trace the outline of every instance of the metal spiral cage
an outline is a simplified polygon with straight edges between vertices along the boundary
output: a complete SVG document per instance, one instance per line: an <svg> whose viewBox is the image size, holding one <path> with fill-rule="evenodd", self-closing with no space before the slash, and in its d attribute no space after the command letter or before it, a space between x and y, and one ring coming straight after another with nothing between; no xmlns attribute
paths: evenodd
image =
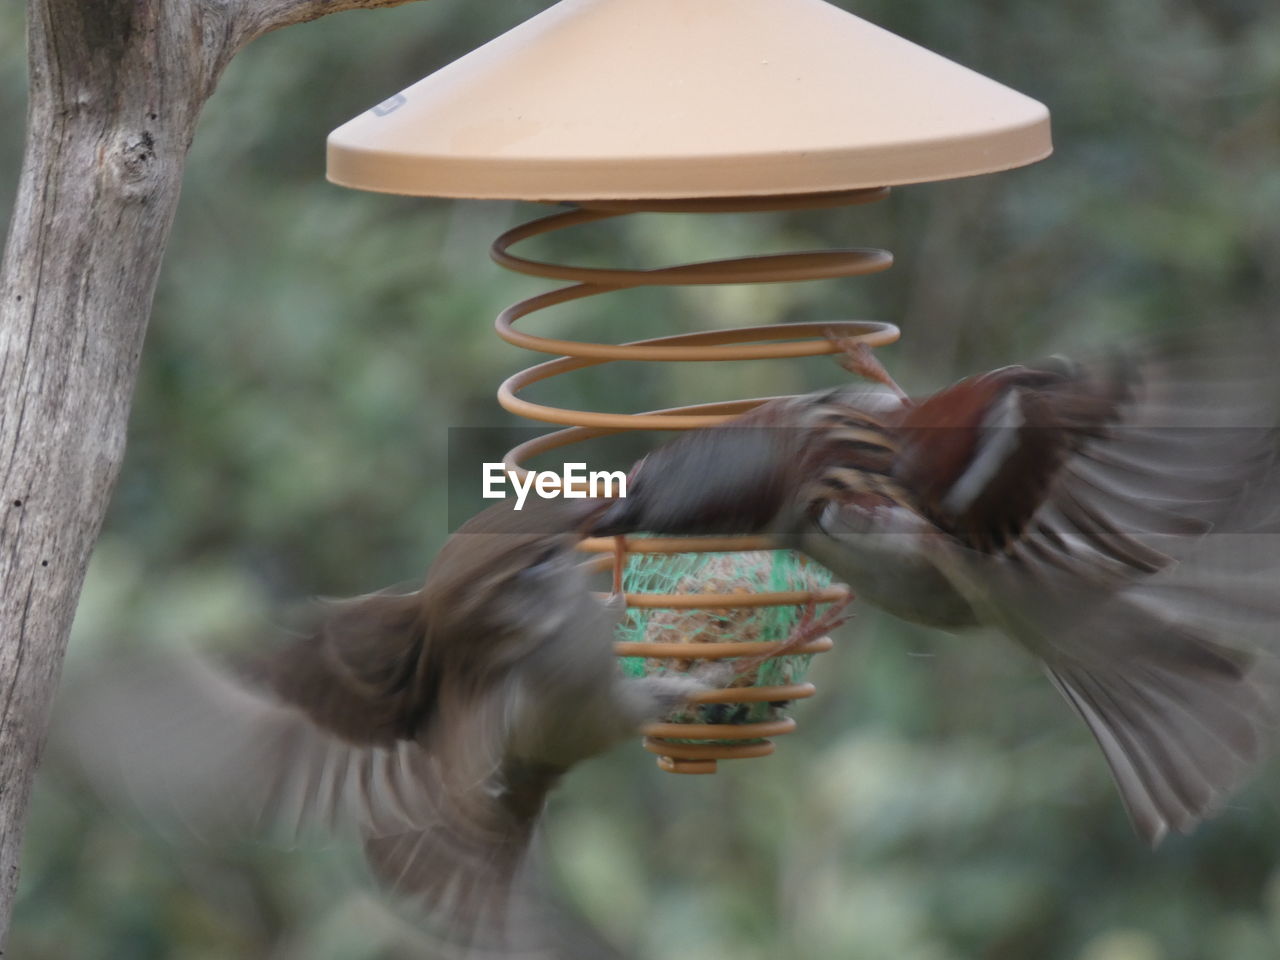
<svg viewBox="0 0 1280 960"><path fill-rule="evenodd" d="M876 248L851 248L739 257L652 269L606 269L541 262L513 255L508 248L522 240L632 213L735 213L816 209L863 204L885 198L888 187L827 194L648 201L590 201L506 231L491 245L492 259L507 269L570 284L523 300L502 311L494 321L499 337L517 346L558 357L516 373L500 385L497 399L506 410L534 420L568 427L516 446L505 457L506 468L520 475L527 459L568 445L629 430L682 430L713 425L745 412L773 398L759 398L684 406L635 414L614 414L552 407L525 400L519 393L539 381L614 361L685 362L795 358L837 353L829 334L879 347L897 340L899 333L892 324L862 321L775 324L681 334L618 344L589 343L537 336L514 328L517 321L531 313L573 301L635 287L776 283L852 277L877 273L892 266L892 254ZM760 723L654 723L645 728L644 748L658 755L659 766L671 772L711 773L717 760L763 756L775 750L768 738L794 731L795 720L786 718ZM625 601L632 608L720 609L847 602L848 588L834 585L816 590L716 593L628 593ZM779 650L783 645L754 642L702 644L618 642L617 655L686 660L757 656ZM703 553L771 549L762 537L646 538L626 541L626 553ZM803 699L816 692L810 682L777 686L745 686L707 692L696 697L697 703L758 703ZM830 650L832 639L823 636L787 653L808 654ZM582 550L598 554L613 554L613 539L584 540ZM613 567L611 556L595 560L604 570Z"/></svg>

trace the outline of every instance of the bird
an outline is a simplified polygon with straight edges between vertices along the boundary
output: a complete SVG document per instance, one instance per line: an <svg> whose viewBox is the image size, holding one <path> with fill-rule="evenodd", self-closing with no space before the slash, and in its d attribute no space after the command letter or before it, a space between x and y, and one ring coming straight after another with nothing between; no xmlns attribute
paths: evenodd
<svg viewBox="0 0 1280 960"><path fill-rule="evenodd" d="M626 498L598 503L587 530L594 536L764 534L828 567L861 599L907 621L954 632L980 627L996 628L1034 656L1100 746L1134 829L1154 848L1172 830L1187 834L1248 778L1270 749L1280 701L1274 642L1280 620L1276 387L1263 345L1245 338L1229 349L1171 335L1099 350L1075 360L1060 356L972 375L917 401L902 391L864 345L843 341L844 365L867 380L795 397L774 398L721 425L689 431L651 452L634 467Z"/></svg>
<svg viewBox="0 0 1280 960"><path fill-rule="evenodd" d="M710 686L697 675L624 678L612 653L611 638L623 611L619 599L600 600L575 555L583 509L571 500L539 500L516 512L507 500L476 515L446 541L418 590L376 593L329 604L313 628L275 647L225 666L191 654L136 658L93 676L60 712L58 740L73 749L91 784L109 796L126 796L154 822L175 824L206 839L253 832L291 843L310 833L355 835L375 879L415 916L449 956L591 957L613 955L581 926L567 948L570 926L541 895L533 851L546 797L570 768L626 739Z"/></svg>

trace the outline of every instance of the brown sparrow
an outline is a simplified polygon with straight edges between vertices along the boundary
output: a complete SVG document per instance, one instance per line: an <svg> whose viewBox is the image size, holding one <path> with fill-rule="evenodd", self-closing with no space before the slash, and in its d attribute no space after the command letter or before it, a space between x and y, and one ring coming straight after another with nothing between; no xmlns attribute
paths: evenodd
<svg viewBox="0 0 1280 960"><path fill-rule="evenodd" d="M1280 539L1274 535L1280 478L1277 462L1275 379L1243 351L1227 356L1165 346L1079 364L1057 359L972 376L917 403L901 392L855 384L806 396L774 399L724 425L690 432L649 454L636 468L626 497L602 508L589 531L600 536L642 531L671 535L772 534L779 546L797 548L825 565L862 598L906 620L952 630L982 625L999 628L1032 653L1099 742L1138 834L1155 845L1170 828L1186 832L1219 805L1259 761L1278 706L1274 659L1254 641L1273 641L1280 616ZM850 348L847 366L891 384L863 348Z"/></svg>
<svg viewBox="0 0 1280 960"><path fill-rule="evenodd" d="M432 931L462 954L532 956L539 937L551 938L536 880L528 878L528 853L547 794L570 767L629 736L708 686L691 676L625 679L616 664L610 643L622 606L597 600L573 551L584 514L581 501L530 501L520 513L501 503L468 521L444 546L418 591L378 593L334 604L314 630L233 674L194 657L158 659L99 675L64 713L61 726L96 784L127 793L152 817L178 821L201 834L272 827L289 840L311 829L354 832L376 877L424 914Z"/></svg>

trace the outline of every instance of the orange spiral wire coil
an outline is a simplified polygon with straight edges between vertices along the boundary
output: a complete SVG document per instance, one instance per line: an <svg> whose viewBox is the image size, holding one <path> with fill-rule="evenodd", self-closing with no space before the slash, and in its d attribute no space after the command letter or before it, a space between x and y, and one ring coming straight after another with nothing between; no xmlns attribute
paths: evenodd
<svg viewBox="0 0 1280 960"><path fill-rule="evenodd" d="M492 259L507 269L570 284L517 302L500 313L494 323L500 337L513 345L557 357L513 374L499 386L498 401L506 410L530 419L567 427L516 446L503 458L507 469L522 476L527 459L568 445L629 430L679 430L715 425L775 398L768 397L691 405L627 415L566 409L528 401L520 394L536 382L615 361L681 362L750 360L807 357L840 352L827 334L878 346L894 342L900 334L892 324L864 321L776 324L679 334L613 345L544 337L516 329L516 322L532 313L585 298L638 287L776 283L854 277L880 272L892 266L892 254L872 247L737 257L649 269L610 269L543 262L513 255L508 248L519 242L557 231L635 213L735 213L816 209L870 203L888 195L888 187L828 194L743 198L704 198L663 201L590 201L504 232L491 246ZM659 766L671 772L710 773L718 760L762 756L774 752L769 738L794 731L796 721L786 718L762 723L728 724L652 723L645 728L644 748L658 755ZM627 607L701 609L844 603L851 597L845 586L833 585L816 590L686 594L626 594ZM701 644L617 642L617 655L685 660L767 655L783 645L754 642ZM765 537L653 538L627 541L626 553L703 553L773 549ZM807 698L816 691L811 683L748 687L710 691L693 698L698 703L776 702ZM787 653L816 654L832 648L831 638L823 636ZM591 538L580 545L588 553L613 554L614 540ZM597 566L612 567L612 558L597 557ZM705 743L674 743L673 739L716 741Z"/></svg>

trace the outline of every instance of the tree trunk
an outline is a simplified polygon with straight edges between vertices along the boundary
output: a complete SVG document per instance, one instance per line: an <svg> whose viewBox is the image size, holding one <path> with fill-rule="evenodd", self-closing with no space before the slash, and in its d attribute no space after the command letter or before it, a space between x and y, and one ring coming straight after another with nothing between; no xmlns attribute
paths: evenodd
<svg viewBox="0 0 1280 960"><path fill-rule="evenodd" d="M200 111L228 60L248 41L266 31L342 9L396 6L408 0L30 0L28 8L29 103L23 168L0 275L0 599L0 953L16 891L26 808L67 639L88 561L120 467L138 364L162 256L178 201L184 163Z"/></svg>

